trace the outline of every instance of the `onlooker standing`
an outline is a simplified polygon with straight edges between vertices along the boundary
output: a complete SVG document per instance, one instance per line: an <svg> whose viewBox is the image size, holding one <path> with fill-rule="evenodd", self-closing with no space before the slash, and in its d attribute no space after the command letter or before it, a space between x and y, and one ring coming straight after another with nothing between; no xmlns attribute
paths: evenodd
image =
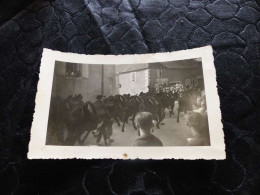
<svg viewBox="0 0 260 195"><path fill-rule="evenodd" d="M160 139L150 133L151 129L153 126L152 118L152 114L149 112L140 112L136 117L136 125L140 132L141 137L135 140L134 146L163 146L163 145Z"/></svg>
<svg viewBox="0 0 260 195"><path fill-rule="evenodd" d="M192 137L190 138L188 138L188 145L199 146L209 146L210 144L209 132L207 116L203 114L203 115L199 113L195 112L191 112L188 116L187 121L187 126L189 126L191 130L191 133Z"/></svg>

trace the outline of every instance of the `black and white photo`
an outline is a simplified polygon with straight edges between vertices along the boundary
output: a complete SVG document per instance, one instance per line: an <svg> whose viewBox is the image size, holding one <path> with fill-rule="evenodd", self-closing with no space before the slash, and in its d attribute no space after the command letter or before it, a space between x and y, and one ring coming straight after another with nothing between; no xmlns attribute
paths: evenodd
<svg viewBox="0 0 260 195"><path fill-rule="evenodd" d="M81 145L88 146L92 145L105 146L188 146L196 145L199 146L209 146L210 143L205 92L201 58L183 60L142 64L120 64L110 65L90 64L70 63L58 61L55 62L54 74L51 98L46 141L46 145ZM159 140L160 144L155 140Z"/></svg>
<svg viewBox="0 0 260 195"><path fill-rule="evenodd" d="M203 158L208 159L225 157L224 147L224 140L219 107L219 99L217 94L215 73L211 46L178 52L138 55L104 56L99 55L93 56L74 54L68 54L44 49L36 103L36 111L32 128L32 133L30 146L29 157L36 158L130 158L152 158L156 159L171 158L181 158L190 159Z"/></svg>

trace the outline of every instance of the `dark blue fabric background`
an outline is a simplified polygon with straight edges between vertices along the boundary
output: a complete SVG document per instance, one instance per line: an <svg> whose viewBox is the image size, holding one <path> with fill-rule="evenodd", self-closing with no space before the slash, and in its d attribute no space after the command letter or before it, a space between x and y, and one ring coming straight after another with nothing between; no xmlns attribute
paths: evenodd
<svg viewBox="0 0 260 195"><path fill-rule="evenodd" d="M260 11L259 2L247 0L131 0L102 0L98 1L90 0L72 0L35 1L29 7L24 8L25 3L15 4L14 0L4 1L2 9L0 33L0 188L0 194L177 194L244 194L260 194ZM90 160L27 160L26 156L30 137L30 129L34 111L36 88L38 79L41 54L44 47L62 51L86 54L127 54L165 52L204 46L209 44L213 46L217 76L218 88L221 104L226 146L227 159L223 161L209 161L199 160L195 161L173 160L154 161ZM12 18L8 17L16 12L20 13Z"/></svg>

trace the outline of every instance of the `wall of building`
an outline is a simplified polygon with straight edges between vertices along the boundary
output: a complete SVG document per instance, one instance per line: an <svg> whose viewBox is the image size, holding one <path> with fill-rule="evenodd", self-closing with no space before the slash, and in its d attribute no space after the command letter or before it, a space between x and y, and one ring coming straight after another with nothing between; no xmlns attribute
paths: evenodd
<svg viewBox="0 0 260 195"><path fill-rule="evenodd" d="M116 68L115 65L104 65L104 82L103 95L107 96L114 95L118 94L119 92L119 88L117 80Z"/></svg>
<svg viewBox="0 0 260 195"><path fill-rule="evenodd" d="M191 79L195 77L202 76L203 76L202 68L196 68L194 69L163 69L162 72L162 78L168 78L168 82L179 81L181 81L184 85L186 79ZM156 82L157 76L157 69L155 68L150 68L150 82L153 87L157 81Z"/></svg>
<svg viewBox="0 0 260 195"><path fill-rule="evenodd" d="M114 66L104 66L102 70L102 65L88 65L86 64L82 65L82 77L70 77L66 76L65 72L66 68L66 63L62 62L56 62L54 74L54 78L52 92L52 96L59 96L66 99L69 95L78 94L82 94L84 101L95 101L97 95L103 95L107 96L117 94L118 90L116 84L116 75ZM102 72L103 70L103 80L102 77Z"/></svg>
<svg viewBox="0 0 260 195"><path fill-rule="evenodd" d="M135 71L121 72L117 71L115 65L87 65L89 64L80 65L81 73L81 77L72 77L66 76L66 62L56 62L54 74L54 78L52 92L52 96L59 96L66 99L69 95L78 94L82 94L84 101L88 100L95 101L97 95L103 95L108 96L118 94L128 94L135 95L141 92L148 92L148 85L154 86L157 78L157 70L156 66L154 67L139 69ZM173 69L167 68L162 70L162 78L168 78L168 82L181 81L184 85L186 79L191 79L195 77L203 76L202 69L200 66L199 68L183 69ZM131 75L132 72L136 72L136 80L132 82ZM119 89L119 84L121 86Z"/></svg>
<svg viewBox="0 0 260 195"><path fill-rule="evenodd" d="M149 71L149 79L150 77L149 81L151 86L154 87L157 82L156 80L157 78L157 69L155 68L150 68Z"/></svg>
<svg viewBox="0 0 260 195"><path fill-rule="evenodd" d="M143 69L145 70L141 70L124 73L120 73L119 76L119 83L121 86L119 89L119 94L121 94L121 95L130 93L132 95L136 95L140 93L141 92L146 92L148 91L149 79L149 70L147 69ZM134 81L132 81L131 77L131 73L134 72L136 72L136 80Z"/></svg>
<svg viewBox="0 0 260 195"><path fill-rule="evenodd" d="M180 81L184 84L186 79L190 79L198 76L202 76L202 69L198 68L196 69L170 69L168 70L164 69L162 75L164 77L169 79L169 82L176 81Z"/></svg>

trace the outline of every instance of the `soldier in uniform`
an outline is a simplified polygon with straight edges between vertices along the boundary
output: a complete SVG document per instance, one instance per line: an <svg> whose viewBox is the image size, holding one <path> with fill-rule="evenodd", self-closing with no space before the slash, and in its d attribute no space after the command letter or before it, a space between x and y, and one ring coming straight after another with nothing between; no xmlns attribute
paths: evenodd
<svg viewBox="0 0 260 195"><path fill-rule="evenodd" d="M96 102L93 104L97 104L102 107L101 111L106 113L101 113L103 120L103 122L97 130L97 131L94 135L98 137L98 145L100 140L103 134L105 142L105 143L108 147L114 141L111 137L113 133L112 130L112 126L113 122L112 117L109 112L103 100L104 100L105 96L99 95L96 98Z"/></svg>

